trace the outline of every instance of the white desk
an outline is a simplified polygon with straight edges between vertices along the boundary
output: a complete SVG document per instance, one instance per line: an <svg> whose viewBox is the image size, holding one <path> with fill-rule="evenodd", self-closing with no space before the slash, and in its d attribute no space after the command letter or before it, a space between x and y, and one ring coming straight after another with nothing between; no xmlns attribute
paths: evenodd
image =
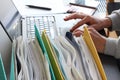
<svg viewBox="0 0 120 80"><path fill-rule="evenodd" d="M64 7L63 0L51 0L53 1L49 0L13 0L13 2L14 2L16 7L19 11L21 15L28 15L26 16L33 15L40 15L43 14L41 15L45 14L58 13L62 13L66 11L66 9ZM49 11L46 10L34 9L33 9L26 6L28 4L38 5L39 7L39 5L49 7L53 9Z"/></svg>
<svg viewBox="0 0 120 80"><path fill-rule="evenodd" d="M19 11L21 15L28 15L26 16L33 15L40 15L43 14L41 15L45 14L58 13L65 13L68 9L67 4L68 6L69 2L75 3L75 0L13 0L13 2L14 2L16 7ZM39 6L43 6L47 7L45 6L52 8L52 10L50 11L43 10L37 9L32 9L26 6L27 4L31 4ZM92 1L87 0L89 1L85 0L86 1L85 4L86 5L94 7L97 7L99 3L98 1L90 0ZM94 3L96 5L91 5Z"/></svg>

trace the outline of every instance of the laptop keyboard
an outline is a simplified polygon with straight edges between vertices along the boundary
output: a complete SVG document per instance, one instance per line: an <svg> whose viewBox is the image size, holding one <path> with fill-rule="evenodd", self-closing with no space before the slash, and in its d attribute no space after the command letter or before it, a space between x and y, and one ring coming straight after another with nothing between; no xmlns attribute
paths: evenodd
<svg viewBox="0 0 120 80"><path fill-rule="evenodd" d="M34 38L35 36L34 24L35 25L36 25L40 33L41 34L43 30L46 30L46 32L49 36L53 37L53 36L55 33L54 34L55 30L56 25L55 27L56 22L55 21L55 17L53 16L39 16L35 17L33 16L29 16L31 17L26 17L27 33L27 37L29 38L30 37Z"/></svg>

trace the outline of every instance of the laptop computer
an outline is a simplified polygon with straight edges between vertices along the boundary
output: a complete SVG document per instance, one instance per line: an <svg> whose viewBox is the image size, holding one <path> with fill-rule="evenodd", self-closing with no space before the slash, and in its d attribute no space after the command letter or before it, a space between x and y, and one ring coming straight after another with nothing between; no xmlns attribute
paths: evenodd
<svg viewBox="0 0 120 80"><path fill-rule="evenodd" d="M3 3L0 3L2 8L6 7L4 8L6 8L4 12L0 11L0 13L3 13L1 14L0 15L2 16L6 16L1 18L0 19L1 21L7 30L11 38L13 39L18 36L21 35L25 38L32 37L34 37L34 26L35 24L38 28L41 33L44 29L45 29L48 34L49 35L53 38L55 36L57 36L61 34L62 33L63 35L62 30L70 30L67 28L71 28L74 25L75 21L76 20L73 20L65 22L63 19L66 15L69 15L67 14L52 14L38 15L26 16L22 16L17 9L12 0L2 0L1 2ZM6 17L7 15L7 19Z"/></svg>
<svg viewBox="0 0 120 80"><path fill-rule="evenodd" d="M38 28L40 32L40 33L45 29L49 36L52 36L50 37L54 38L54 36L63 35L65 35L65 32L70 30L69 29L75 24L75 23L79 21L80 20L76 20L64 21L63 19L66 15L70 15L65 13L48 14L44 13L46 14L34 15L30 16L29 14L29 16L27 15L23 16L19 11L17 7L15 6L18 6L14 4L15 2L15 0L11 1L13 0L1 0L1 1L0 5L2 11L0 11L0 16L3 16L2 18L0 17L0 19L3 24L6 28L12 39L14 39L14 37L21 35L23 35L24 38L33 37L34 37L34 26L35 24ZM95 8L84 7L90 9L94 9L95 11L91 12L94 13L96 10L97 9ZM78 4L77 7L80 7ZM3 8L6 10L2 10ZM20 7L23 8L23 6ZM33 8L32 10L34 11ZM74 5L73 3L72 5ZM82 5L81 7L83 7Z"/></svg>

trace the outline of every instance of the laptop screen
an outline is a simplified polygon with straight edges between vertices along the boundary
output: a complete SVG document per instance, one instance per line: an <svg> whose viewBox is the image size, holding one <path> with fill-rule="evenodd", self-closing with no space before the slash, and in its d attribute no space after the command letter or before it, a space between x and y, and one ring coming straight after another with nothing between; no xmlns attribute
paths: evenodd
<svg viewBox="0 0 120 80"><path fill-rule="evenodd" d="M7 26L12 19L15 15L17 11L13 4L12 4L11 0L1 0L0 3L0 19L4 25L4 26L8 27Z"/></svg>
<svg viewBox="0 0 120 80"><path fill-rule="evenodd" d="M12 1L13 0L0 0L0 20L7 31L12 39L17 35L19 34L15 32L17 30L15 29L19 30L16 28L18 28L16 24L18 22L17 19L20 19L20 15L18 11ZM17 32L19 32L18 30Z"/></svg>
<svg viewBox="0 0 120 80"><path fill-rule="evenodd" d="M10 69L9 71L10 67L9 69L10 65L11 57L10 58L11 54L12 46L12 42L6 31L1 23L0 21L0 46L1 44L0 49L0 53L2 57L5 70L5 72L7 76L8 79L9 75L10 71L9 73Z"/></svg>

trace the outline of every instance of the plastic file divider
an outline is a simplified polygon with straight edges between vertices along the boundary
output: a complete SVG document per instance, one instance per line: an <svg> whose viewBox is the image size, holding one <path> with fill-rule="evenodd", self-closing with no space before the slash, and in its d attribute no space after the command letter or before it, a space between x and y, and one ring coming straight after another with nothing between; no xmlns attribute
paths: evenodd
<svg viewBox="0 0 120 80"><path fill-rule="evenodd" d="M1 54L0 52L0 80L7 80L5 71L2 59Z"/></svg>
<svg viewBox="0 0 120 80"><path fill-rule="evenodd" d="M15 80L15 59L14 55L15 57L14 51L14 47L12 45L12 49L11 60L11 65L10 76L10 80Z"/></svg>
<svg viewBox="0 0 120 80"><path fill-rule="evenodd" d="M57 58L56 60L55 55L53 51L50 43L48 37L45 32L45 29L42 33L42 38L46 49L51 63L53 69L56 79L57 80L64 80L64 78L59 66L58 62L57 64Z"/></svg>
<svg viewBox="0 0 120 80"><path fill-rule="evenodd" d="M84 39L88 47L89 48L92 55L95 61L99 71L102 78L102 80L107 80L107 78L104 70L101 62L96 49L91 37L86 26L84 28L83 40Z"/></svg>
<svg viewBox="0 0 120 80"><path fill-rule="evenodd" d="M52 67L51 63L49 58L44 44L39 32L36 26L37 25L34 25L35 31L35 37L36 37L41 48L43 53L44 53L45 57L47 60L49 64L50 71L51 75L51 80L56 80Z"/></svg>

